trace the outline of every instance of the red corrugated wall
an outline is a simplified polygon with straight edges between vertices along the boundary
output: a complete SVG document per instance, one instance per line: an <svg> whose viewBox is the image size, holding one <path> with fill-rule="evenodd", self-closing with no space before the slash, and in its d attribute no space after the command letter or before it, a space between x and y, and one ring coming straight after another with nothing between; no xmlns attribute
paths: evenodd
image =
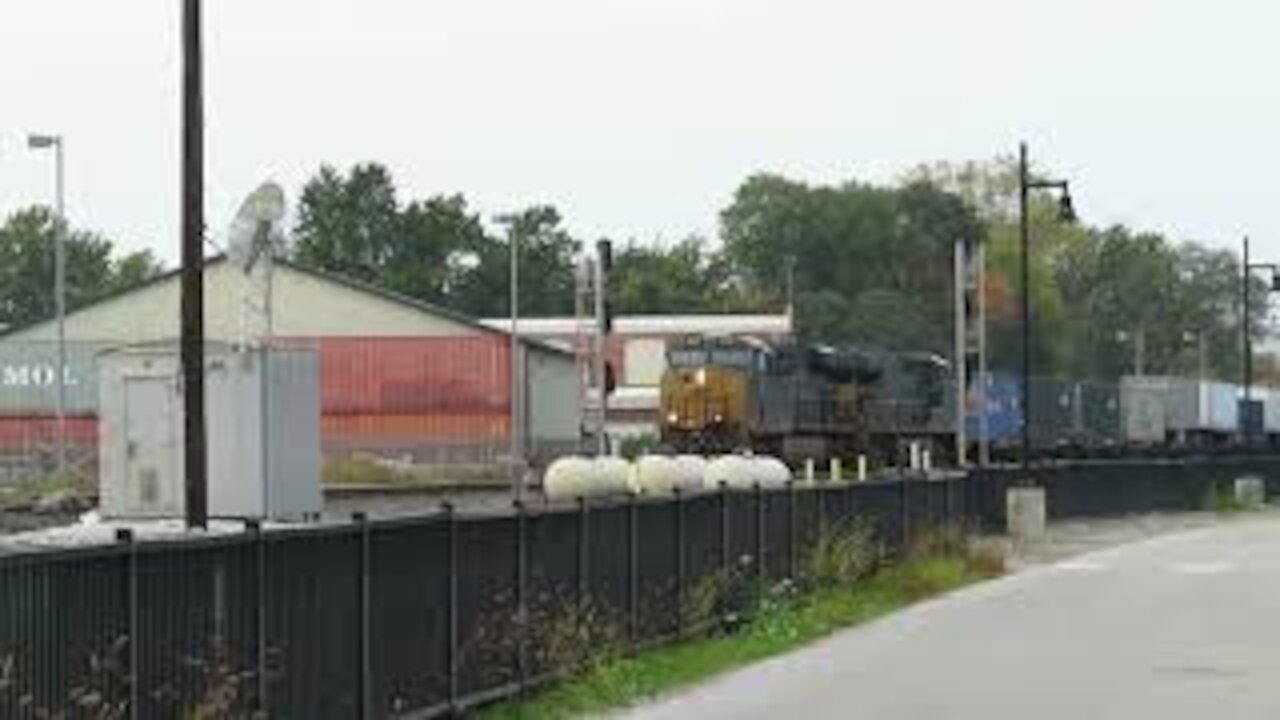
<svg viewBox="0 0 1280 720"><path fill-rule="evenodd" d="M469 336L411 338L391 337L334 338L290 338L285 343L315 346L320 353L322 438L327 447L350 447L440 443L447 444L497 442L508 435L510 410L509 344L504 336L488 333ZM35 442L53 442L53 420L47 416L0 416L0 449L21 449ZM75 439L93 440L98 422L91 417L79 417L74 420Z"/></svg>

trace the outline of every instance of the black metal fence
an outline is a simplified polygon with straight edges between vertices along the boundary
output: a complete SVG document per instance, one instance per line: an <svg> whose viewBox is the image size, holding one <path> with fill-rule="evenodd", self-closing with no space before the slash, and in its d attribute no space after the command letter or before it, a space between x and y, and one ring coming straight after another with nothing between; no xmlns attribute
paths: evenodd
<svg viewBox="0 0 1280 720"><path fill-rule="evenodd" d="M1017 471L994 469L944 479L801 486L771 491L721 491L682 497L587 504L557 509L519 507L503 515L463 516L448 510L429 517L265 532L250 526L243 535L183 543L137 543L125 535L112 547L0 557L0 717L182 718L201 708L234 717L311 718L430 717L453 714L492 699L513 696L570 666L592 644L645 645L704 631L703 617L686 611L709 581L730 579L742 587L789 578L822 529L858 518L886 551L897 551L919 530L951 523L1001 524L1005 489ZM1238 460L1072 464L1040 469L1052 517L1201 508L1207 495L1242 474L1259 474L1280 491L1280 457ZM717 600L713 621L742 608L734 601Z"/></svg>

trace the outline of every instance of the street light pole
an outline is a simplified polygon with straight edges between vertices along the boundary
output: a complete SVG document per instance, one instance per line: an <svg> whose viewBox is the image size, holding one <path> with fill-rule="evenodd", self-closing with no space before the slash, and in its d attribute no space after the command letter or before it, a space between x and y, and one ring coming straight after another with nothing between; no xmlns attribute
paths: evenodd
<svg viewBox="0 0 1280 720"><path fill-rule="evenodd" d="M65 208L65 184L64 141L61 135L43 135L31 134L28 139L28 146L33 149L53 148L55 155L55 195L55 273L54 286L56 313L57 361L56 388L57 392L56 419L57 467L59 475L64 476L67 470L66 413L66 352L65 331L66 287L65 288L67 227Z"/></svg>
<svg viewBox="0 0 1280 720"><path fill-rule="evenodd" d="M524 484L523 411L525 395L527 391L523 384L521 348L519 328L519 245L515 228L517 215L503 214L494 218L498 223L506 225L509 245L509 281L510 326L509 333L510 377L510 413L509 452L510 456L512 492L514 499L521 500L524 496Z"/></svg>
<svg viewBox="0 0 1280 720"><path fill-rule="evenodd" d="M1020 268L1021 284L1022 348L1022 409L1023 413L1021 458L1022 476L1020 482L1031 483L1030 470L1030 428L1032 419L1031 382L1031 339L1029 238L1029 198L1031 190L1050 189L1060 191L1059 218L1068 222L1075 219L1068 183L1062 180L1049 180L1033 179L1030 175L1027 144L1023 141L1019 147L1019 195L1021 258Z"/></svg>
<svg viewBox="0 0 1280 720"><path fill-rule="evenodd" d="M1029 229L1028 206L1029 194L1028 149L1024 141L1019 148L1019 206L1020 228L1020 297L1022 328L1022 406L1021 451L1022 482L1028 482L1030 477L1030 433L1031 413L1030 368L1031 363L1030 340L1029 247Z"/></svg>
<svg viewBox="0 0 1280 720"><path fill-rule="evenodd" d="M1243 398L1247 404L1250 399L1252 376L1252 354L1250 333L1249 329L1250 321L1250 266L1249 239L1246 235L1243 239L1243 267L1241 288L1242 296L1242 321L1241 325L1243 362L1242 369Z"/></svg>
<svg viewBox="0 0 1280 720"><path fill-rule="evenodd" d="M1250 440L1259 428L1257 406L1252 402L1251 393L1253 374L1252 342L1250 321L1251 305L1251 283L1253 271L1266 270L1270 273L1271 282L1266 289L1271 292L1280 292L1280 265L1273 263L1251 263L1249 252L1249 240L1247 236L1243 240L1243 262L1241 280L1241 290L1242 302L1241 325L1243 360L1243 393L1240 414L1241 433Z"/></svg>

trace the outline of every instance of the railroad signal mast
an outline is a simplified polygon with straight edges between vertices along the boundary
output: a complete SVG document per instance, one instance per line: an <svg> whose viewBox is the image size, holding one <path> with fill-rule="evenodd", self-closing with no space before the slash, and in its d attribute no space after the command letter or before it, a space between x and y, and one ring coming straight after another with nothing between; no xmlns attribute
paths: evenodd
<svg viewBox="0 0 1280 720"><path fill-rule="evenodd" d="M955 335L954 364L956 387L956 462L961 466L966 464L969 439L966 435L966 418L968 406L972 403L978 412L979 424L977 441L979 466L989 464L986 383L987 373L986 352L985 262L985 245L978 239L958 239L954 245L954 281Z"/></svg>
<svg viewBox="0 0 1280 720"><path fill-rule="evenodd" d="M579 416L583 424L583 436L590 435L596 455L607 455L610 451L607 429L608 397L615 389L615 371L607 356L608 337L613 330L613 310L608 295L608 278L612 265L612 246L610 240L601 240L597 243L595 256L586 255L580 260L576 283L575 322L575 357L579 375ZM590 328L590 338L586 337L585 328Z"/></svg>

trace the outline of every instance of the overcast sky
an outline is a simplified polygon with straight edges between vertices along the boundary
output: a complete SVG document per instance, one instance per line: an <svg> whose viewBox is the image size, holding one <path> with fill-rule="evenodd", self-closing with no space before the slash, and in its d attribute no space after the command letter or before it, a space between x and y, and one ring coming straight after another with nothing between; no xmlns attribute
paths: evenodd
<svg viewBox="0 0 1280 720"><path fill-rule="evenodd" d="M376 160L391 166L405 198L462 191L486 216L540 201L560 206L574 231L589 237L672 239L692 232L715 233L717 213L745 175L767 169L818 183L850 178L888 182L920 161L982 159L1010 152L1026 137L1038 162L1071 179L1083 218L1095 224L1122 222L1234 248L1244 232L1255 236L1256 255L1280 261L1280 148L1274 132L1280 127L1280 5L1262 0L877 0L210 0L205 3L207 83L207 218L212 236L222 237L240 198L265 178L279 179L293 195L319 164ZM31 129L64 133L68 144L69 211L76 225L100 229L129 248L150 247L171 263L178 248L179 0L4 0L0 5L0 215L50 196L52 159L27 152L21 135Z"/></svg>

